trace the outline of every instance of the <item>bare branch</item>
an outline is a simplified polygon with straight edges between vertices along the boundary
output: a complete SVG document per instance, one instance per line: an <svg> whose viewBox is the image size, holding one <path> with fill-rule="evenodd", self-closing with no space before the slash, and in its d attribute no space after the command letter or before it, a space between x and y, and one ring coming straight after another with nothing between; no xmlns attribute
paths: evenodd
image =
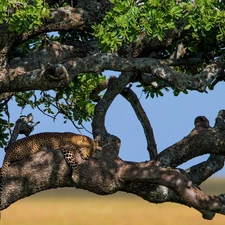
<svg viewBox="0 0 225 225"><path fill-rule="evenodd" d="M129 88L125 88L120 94L126 99L129 101L133 108L138 118L141 123L142 127L143 127L147 142L147 148L151 159L157 155L157 150L153 131L150 122L135 93ZM109 80L107 80L103 82L94 89L91 95L91 99L98 102L100 99L100 97L98 95L101 91L106 89L108 88Z"/></svg>
<svg viewBox="0 0 225 225"><path fill-rule="evenodd" d="M14 128L10 139L8 145L16 141L19 135L20 134L24 134L25 136L29 136L32 131L33 131L35 126L40 123L39 121L35 123L33 120L33 115L31 113L26 116L19 116L21 117L17 120ZM7 148L6 149L7 151Z"/></svg>
<svg viewBox="0 0 225 225"><path fill-rule="evenodd" d="M225 156L221 154L210 154L209 158L205 161L191 167L186 171L191 178L191 180L195 183L199 185L213 174L222 169L224 165L225 160ZM225 116L225 110L220 110L217 117L216 117L214 129L219 133L223 133L225 130L225 120L224 122ZM204 126L205 128L209 128L209 124L208 120L204 117L197 117L195 121L195 126L199 129L201 129L201 126Z"/></svg>
<svg viewBox="0 0 225 225"><path fill-rule="evenodd" d="M147 148L151 159L152 159L158 154L156 144L152 127L148 118L144 110L141 105L139 100L134 92L129 88L125 88L121 93L122 96L129 101L135 112L142 126L143 127L147 142Z"/></svg>
<svg viewBox="0 0 225 225"><path fill-rule="evenodd" d="M195 121L196 121L196 127L192 130L190 134L175 144L169 147L157 155L158 156L154 159L160 162L161 166L165 167L169 166L175 168L188 160L201 155L210 153L213 154L225 155L225 137L224 132L221 133L216 131L216 130L209 127L203 127L208 125L208 120L200 122L202 117L197 117ZM202 124L203 128L199 125Z"/></svg>
<svg viewBox="0 0 225 225"><path fill-rule="evenodd" d="M203 72L192 76L177 72L171 69L166 60L161 60L150 58L130 58L132 59L122 58L112 54L105 54L101 53L85 57L86 58L72 58L72 50L67 50L70 47L63 46L56 42L54 42L54 46L51 46L50 51L51 55L45 56L41 61L49 62L54 67L59 66L64 69L68 76L66 81L58 84L57 87L63 86L72 80L78 73L95 72L101 72L105 70L110 70L126 72L132 72L134 77L131 79L142 82L137 76L136 79L134 73L141 72L145 72L150 73L180 90L190 89L191 90L197 90L201 92L204 92L207 86L214 80L217 75L221 75L221 68L214 64L208 65ZM18 63L14 62L14 70L12 68L3 74L0 74L2 78L0 82L1 93L5 92L9 92L20 89L21 83L24 84L23 90L39 89L43 90L47 90L52 88L56 88L56 84L44 78L44 82L41 82L46 66L38 64L39 60L37 60L41 55L33 53L33 64L32 62L32 58L27 57L28 64L26 60ZM33 66L33 69L29 68L25 65ZM41 86L37 88L37 82ZM33 70L35 64L36 66L36 70ZM29 85L24 85L28 83L29 79ZM70 60L67 60L69 56Z"/></svg>
<svg viewBox="0 0 225 225"><path fill-rule="evenodd" d="M207 160L198 164L193 166L186 170L186 172L194 183L198 185L200 185L200 184L218 171L222 169L224 166L225 156L221 155L217 155L211 154Z"/></svg>

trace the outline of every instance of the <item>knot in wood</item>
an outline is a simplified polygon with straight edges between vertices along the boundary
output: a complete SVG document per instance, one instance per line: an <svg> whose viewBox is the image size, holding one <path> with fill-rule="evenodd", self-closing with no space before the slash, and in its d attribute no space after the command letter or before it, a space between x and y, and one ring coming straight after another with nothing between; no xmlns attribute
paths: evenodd
<svg viewBox="0 0 225 225"><path fill-rule="evenodd" d="M198 129L203 129L211 127L209 126L209 122L207 118L204 116L200 116L196 117L196 118L194 122L195 128Z"/></svg>

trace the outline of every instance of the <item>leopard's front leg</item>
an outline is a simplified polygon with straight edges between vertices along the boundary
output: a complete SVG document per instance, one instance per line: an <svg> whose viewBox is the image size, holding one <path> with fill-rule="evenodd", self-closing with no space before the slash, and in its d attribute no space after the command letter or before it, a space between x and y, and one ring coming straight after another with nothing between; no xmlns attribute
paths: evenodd
<svg viewBox="0 0 225 225"><path fill-rule="evenodd" d="M79 166L76 158L76 154L80 153L79 152L76 148L72 147L66 147L68 148L63 148L61 149L65 159L68 164L72 169L72 178L76 185L77 183L78 185L79 179Z"/></svg>

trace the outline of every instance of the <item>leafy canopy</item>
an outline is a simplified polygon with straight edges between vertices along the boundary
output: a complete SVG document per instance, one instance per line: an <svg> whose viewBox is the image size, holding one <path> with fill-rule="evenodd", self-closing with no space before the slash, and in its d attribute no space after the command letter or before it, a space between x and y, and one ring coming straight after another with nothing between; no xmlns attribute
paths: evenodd
<svg viewBox="0 0 225 225"><path fill-rule="evenodd" d="M42 24L42 20L43 18L48 16L49 15L49 11L47 5L43 5L43 0L34 0L30 1L22 0L19 1L15 0L1 0L0 9L0 23L4 23L5 22L9 24L10 26L10 31L15 31L19 34L23 33L24 32L28 32L36 28Z"/></svg>
<svg viewBox="0 0 225 225"><path fill-rule="evenodd" d="M130 45L138 41L139 36L144 34L146 39L154 43L163 42L168 34L175 32L177 37L182 36L181 40L188 52L189 57L196 57L203 49L208 52L211 52L211 58L207 55L200 60L197 66L197 70L200 71L204 68L204 64L216 57L221 56L224 52L225 28L225 5L224 1L216 0L188 0L184 1L158 0L142 0L144 1L130 0L123 1L115 0L111 0L114 7L107 13L103 21L99 24L92 25L96 35L99 40L99 45L103 52L115 52L124 44ZM137 85L142 88L147 97L163 96L161 81L157 80L158 86L149 86ZM172 55L178 42L174 42L171 46L165 47L162 53L162 58L167 58ZM191 74L193 69L191 66L175 66L175 70ZM171 87L175 96L178 96L181 90ZM188 90L182 90L183 93L187 94Z"/></svg>
<svg viewBox="0 0 225 225"><path fill-rule="evenodd" d="M70 31L70 32L61 31L55 36L49 36L50 41L57 41L61 42L65 39L84 41L93 38L98 38L100 47L103 52L116 52L121 45L125 44L129 45L137 41L139 35L144 33L149 40L154 40L163 41L167 32L173 30L178 34L182 32L184 35L182 40L190 53L197 53L203 47L215 53L214 57L218 56L223 53L223 49L225 32L225 5L223 1L215 0L174 1L168 0L145 0L141 1L133 0L110 0L114 7L106 13L105 17L101 23L92 25L95 37L93 37L86 33ZM65 121L70 120L75 126L82 125L82 121L89 121L93 115L94 105L88 96L94 88L106 78L100 73L90 73L77 76L68 87L55 90L38 92L39 91L31 91L20 93L3 101L0 108L0 147L5 145L9 133L8 128L13 125L3 118L9 118L8 105L9 100L13 99L22 110L28 105L39 110L43 113L51 116L54 120L58 114L63 114ZM10 26L10 31L20 34L34 30L41 26L43 19L49 17L49 9L47 4L43 5L43 0L1 0L0 7L0 24L8 23ZM20 57L27 55L36 49L41 45L41 38L37 36L21 44L13 49L10 53L9 58ZM146 87L142 87L147 97L163 96L162 88L151 86ZM171 54L174 50L174 44L164 51ZM173 94L178 95L180 91L175 89ZM187 68L178 67L177 70L187 70ZM199 66L203 66L204 60Z"/></svg>
<svg viewBox="0 0 225 225"><path fill-rule="evenodd" d="M93 27L95 31L95 34L98 38L100 42L100 46L103 51L117 51L119 46L120 46L124 43L131 43L137 40L139 35L143 32L151 39L156 38L161 41L169 30L175 29L175 32L181 32L181 30L186 30L186 39L192 40L187 47L193 51L198 51L198 43L204 38L217 41L224 41L225 33L224 27L225 23L225 13L224 9L225 7L223 1L213 0L205 0L183 1L180 3L176 3L180 1L162 0L146 0L142 1L130 0L123 1L117 0L111 0L114 6L106 15L101 24L95 24Z"/></svg>
<svg viewBox="0 0 225 225"><path fill-rule="evenodd" d="M54 120L59 114L63 115L65 124L69 119L77 129L83 128L82 123L84 121L90 121L93 115L94 109L94 103L91 101L89 96L94 88L106 78L100 73L88 73L86 74L78 75L70 84L68 87L50 91L35 91L35 90L24 92L19 92L5 100L2 101L0 108L0 147L6 146L9 133L9 131L13 124L9 122L10 115L9 114L9 107L8 103L12 100L16 102L18 107L21 108L21 112L28 106L34 109L37 109ZM43 0L34 0L30 1L20 0L19 1L13 0L2 0L0 6L0 24L7 23L10 25L10 31L20 34L34 30L41 26L44 18L49 17L49 12L48 5L43 5ZM37 49L42 45L42 37L37 36L23 43L11 50L9 57L11 59L15 57L23 57ZM60 42L64 40L86 40L90 38L88 35L78 32L68 32L60 31L52 35L48 35L49 41L58 41Z"/></svg>

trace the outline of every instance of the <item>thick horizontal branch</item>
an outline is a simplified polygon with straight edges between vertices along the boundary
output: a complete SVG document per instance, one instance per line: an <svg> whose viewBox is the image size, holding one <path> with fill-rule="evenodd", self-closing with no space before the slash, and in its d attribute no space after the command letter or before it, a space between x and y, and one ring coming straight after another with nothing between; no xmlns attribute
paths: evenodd
<svg viewBox="0 0 225 225"><path fill-rule="evenodd" d="M60 187L72 187L81 188L99 194L108 194L116 192L118 189L116 176L118 173L116 164L112 162L104 166L104 163L94 158L90 161L82 161L79 166L80 176L79 184L75 185L72 179L72 171L66 162L61 151L57 150L52 151L41 151L23 160L10 164L5 181L1 199L1 210L6 208L19 199L23 198L44 190ZM110 166L111 170L108 170Z"/></svg>
<svg viewBox="0 0 225 225"><path fill-rule="evenodd" d="M101 72L105 70L111 70L125 72L132 72L134 73L139 72L143 72L150 73L177 88L181 90L189 89L204 92L207 86L214 80L216 76L221 74L222 67L221 69L215 64L208 65L203 72L192 76L188 74L180 73L170 68L170 64L165 60L161 60L150 58L122 58L112 54L98 54L88 57L84 60L78 60L74 59L67 62L73 67L75 72L82 64L83 71L79 70L79 72Z"/></svg>
<svg viewBox="0 0 225 225"><path fill-rule="evenodd" d="M112 70L116 71L137 73L138 72L143 72L150 73L177 88L181 90L187 89L196 90L203 92L206 88L217 76L221 75L222 68L219 67L215 64L208 65L203 72L192 76L172 70L165 60L159 60L151 58L133 58L129 59L120 57L113 54L105 54L101 53L82 58L71 58L71 53L64 50L64 46L62 46L58 43L54 42L55 46L52 51L50 64L53 64L63 66L67 71L69 75L69 82L79 73L94 72L101 72L105 70ZM6 73L0 75L2 77L0 84L1 93L6 92L11 92L20 87L19 82L26 84L26 80L30 78L29 86L24 85L24 90L37 89L37 82L43 87L41 80L43 72L45 69L44 65L39 67L39 70L31 71L27 68L26 70L25 64L31 65L40 61L31 62L33 60L25 61L14 63L14 68L9 69ZM51 88L51 81L44 81L49 83L48 87ZM34 59L40 58L37 55ZM138 82L138 77L131 79L136 79ZM58 87L61 85L66 85L64 84L59 84ZM43 61L49 62L47 59ZM69 56L70 60L67 60ZM54 84L52 88L55 88Z"/></svg>
<svg viewBox="0 0 225 225"><path fill-rule="evenodd" d="M172 201L178 202L195 208L203 214L204 218L213 219L213 212L225 214L225 201L224 196L214 196L208 195L196 188L188 178L175 169L159 167L160 161L151 161L142 163L124 162L118 156L120 145L120 141L116 136L108 135L102 141L103 145L100 152L96 152L89 160L84 160L80 157L75 160L79 165L79 182L74 183L72 177L73 172L64 159L62 152L59 150L50 151L52 150L40 151L22 160L10 164L6 176L1 197L1 210L6 208L15 201L40 191L52 188L73 186L87 190L99 194L111 194L120 191L124 191L134 193L147 199L151 202L159 202L155 197L158 193L158 188L151 188L156 186L162 185L172 190L176 195L170 194L160 202ZM121 76L120 78L113 78L110 82L108 91L120 82L122 83L127 80ZM110 96L110 93L103 96L103 100L114 98L114 95ZM200 128L199 119L195 123L196 127ZM28 122L33 121L33 118L27 117ZM205 124L208 120L203 120ZM145 195L142 194L145 189ZM141 183L141 188L138 187Z"/></svg>
<svg viewBox="0 0 225 225"><path fill-rule="evenodd" d="M123 191L137 194L141 197L145 191L145 199L151 202L159 202L156 198L158 192L157 188L152 189L152 185L161 185L166 186L173 190L176 194L174 199L170 198L170 201L176 201L195 208L198 210L208 211L225 214L224 201L223 197L219 197L205 194L191 185L193 183L182 175L178 170L159 168L156 163L152 161L144 163L138 163L124 162L114 154L111 154L111 146L109 146L102 151L95 154L91 159L79 162L79 183L75 185L72 179L72 171L65 161L61 150L47 151L41 151L29 157L17 162L10 164L7 174L1 198L1 210L6 208L16 201L22 198L47 189L61 187L73 187L85 189L97 194L105 195L114 193L118 191ZM169 199L164 199L165 203Z"/></svg>

